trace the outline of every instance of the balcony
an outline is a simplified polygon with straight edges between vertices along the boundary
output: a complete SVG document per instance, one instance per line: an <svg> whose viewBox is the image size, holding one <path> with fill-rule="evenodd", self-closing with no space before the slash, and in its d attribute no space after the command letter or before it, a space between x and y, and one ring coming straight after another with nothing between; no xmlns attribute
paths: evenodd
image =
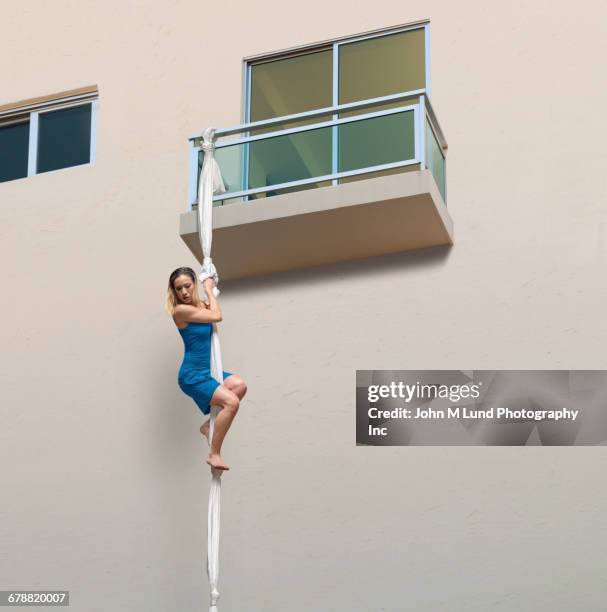
<svg viewBox="0 0 607 612"><path fill-rule="evenodd" d="M214 196L213 258L224 280L240 278L453 243L453 225L446 207L445 154L447 145L425 91L419 90L260 121L217 131L216 155L227 191ZM191 154L190 211L180 216L180 235L199 262L202 257L198 241L196 205L197 181L202 163L201 136L190 138Z"/></svg>

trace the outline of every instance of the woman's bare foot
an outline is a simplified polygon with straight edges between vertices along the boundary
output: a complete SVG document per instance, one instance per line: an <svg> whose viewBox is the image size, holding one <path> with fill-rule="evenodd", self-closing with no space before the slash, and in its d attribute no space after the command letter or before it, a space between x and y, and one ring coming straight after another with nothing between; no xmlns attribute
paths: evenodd
<svg viewBox="0 0 607 612"><path fill-rule="evenodd" d="M209 443L210 424L210 420L207 420L200 428L200 430L201 434L205 437L208 443Z"/></svg>
<svg viewBox="0 0 607 612"><path fill-rule="evenodd" d="M219 454L210 454L206 461L210 466L216 469L223 470L229 470L230 468L224 463Z"/></svg>

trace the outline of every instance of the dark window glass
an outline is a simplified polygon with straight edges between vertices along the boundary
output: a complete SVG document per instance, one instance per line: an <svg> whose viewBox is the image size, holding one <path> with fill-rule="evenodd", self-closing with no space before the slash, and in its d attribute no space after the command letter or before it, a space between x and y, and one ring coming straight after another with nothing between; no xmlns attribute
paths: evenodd
<svg viewBox="0 0 607 612"><path fill-rule="evenodd" d="M26 120L21 122L6 126L0 125L0 182L21 178L27 176L28 168L29 128L29 121Z"/></svg>
<svg viewBox="0 0 607 612"><path fill-rule="evenodd" d="M89 163L90 159L91 115L91 104L78 106L39 114L39 121L37 171L39 173L82 164Z"/></svg>

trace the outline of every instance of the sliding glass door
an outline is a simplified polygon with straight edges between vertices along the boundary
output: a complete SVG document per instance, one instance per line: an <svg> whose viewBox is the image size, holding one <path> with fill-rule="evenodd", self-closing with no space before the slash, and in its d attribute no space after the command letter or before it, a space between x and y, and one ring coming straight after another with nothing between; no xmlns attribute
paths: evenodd
<svg viewBox="0 0 607 612"><path fill-rule="evenodd" d="M405 111L377 117L378 112L419 104L419 94L428 89L428 23L402 30L342 40L309 50L254 60L247 67L246 122L253 122L368 100L409 91L419 93L408 98L366 105L362 107L290 121L251 131L250 136L338 119L375 113L368 119L250 142L244 146L240 156L243 166L244 189L251 189L406 160L415 158L415 133L413 111ZM329 180L282 189L280 193L329 185L333 182ZM418 164L377 171L374 176L418 169ZM334 183L369 178L369 173L334 179ZM279 193L271 190L250 197L262 197Z"/></svg>

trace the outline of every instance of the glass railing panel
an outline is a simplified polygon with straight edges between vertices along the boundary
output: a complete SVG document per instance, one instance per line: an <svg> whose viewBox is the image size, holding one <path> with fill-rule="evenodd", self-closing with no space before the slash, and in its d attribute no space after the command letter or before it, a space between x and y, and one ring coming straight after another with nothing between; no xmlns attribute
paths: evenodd
<svg viewBox="0 0 607 612"><path fill-rule="evenodd" d="M331 174L331 127L326 127L250 142L249 147L249 173L248 188L252 189Z"/></svg>
<svg viewBox="0 0 607 612"><path fill-rule="evenodd" d="M445 181L445 159L442 153L442 149L439 144L433 131L427 119L426 118L425 131L426 166L431 172L442 196L444 202L446 202Z"/></svg>
<svg viewBox="0 0 607 612"><path fill-rule="evenodd" d="M354 170L396 162L415 159L415 116L413 110L398 113L345 123L338 126L338 172Z"/></svg>
<svg viewBox="0 0 607 612"><path fill-rule="evenodd" d="M331 150L331 127L325 127L216 148L215 153L228 193L260 188L331 174L332 155ZM327 183L320 182L305 186L293 186L293 190L322 186ZM270 190L257 194L251 194L251 198L263 197L274 190ZM199 152L199 175L202 165L203 153Z"/></svg>
<svg viewBox="0 0 607 612"><path fill-rule="evenodd" d="M242 146L230 146L215 149L215 158L219 165L224 183L228 192L236 192L244 189L243 171L244 157L244 150ZM199 180L204 158L204 153L201 149L198 154L198 170L197 175Z"/></svg>

